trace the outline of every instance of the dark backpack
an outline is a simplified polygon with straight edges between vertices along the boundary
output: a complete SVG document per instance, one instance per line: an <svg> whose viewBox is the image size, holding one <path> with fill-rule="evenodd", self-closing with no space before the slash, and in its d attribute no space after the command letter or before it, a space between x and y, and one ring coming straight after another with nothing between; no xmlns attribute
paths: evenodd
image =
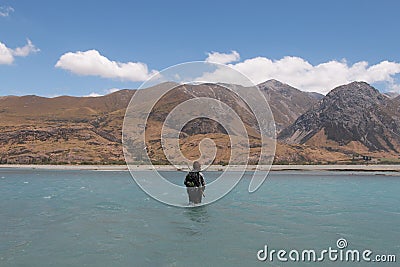
<svg viewBox="0 0 400 267"><path fill-rule="evenodd" d="M184 183L186 186L187 187L199 187L203 185L204 183L202 180L202 178L199 172L189 172L186 176Z"/></svg>

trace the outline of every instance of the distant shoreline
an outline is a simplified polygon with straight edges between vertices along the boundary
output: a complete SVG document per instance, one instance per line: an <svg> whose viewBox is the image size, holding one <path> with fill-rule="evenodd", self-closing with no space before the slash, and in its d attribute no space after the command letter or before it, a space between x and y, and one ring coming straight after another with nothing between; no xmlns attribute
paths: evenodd
<svg viewBox="0 0 400 267"><path fill-rule="evenodd" d="M270 171L358 171L387 172L400 172L400 165L272 165ZM58 170L88 170L111 171L127 171L128 169L127 165L39 165L29 164L25 165L19 164L0 164L0 170L9 168L18 169L35 169ZM142 171L154 169L162 171L188 171L188 166L180 166L177 168L171 165L135 165L136 170ZM207 171L223 171L227 169L227 166L217 165L213 165L208 168ZM233 165L230 170L239 171L243 170L245 166L239 165ZM256 166L254 165L248 165L246 169L248 171L255 170ZM260 166L259 170L268 170L268 166Z"/></svg>

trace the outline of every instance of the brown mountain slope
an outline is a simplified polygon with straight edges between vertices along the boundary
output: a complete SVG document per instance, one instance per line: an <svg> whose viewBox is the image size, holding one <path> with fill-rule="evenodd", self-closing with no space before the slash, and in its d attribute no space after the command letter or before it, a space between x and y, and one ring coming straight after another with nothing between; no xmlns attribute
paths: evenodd
<svg viewBox="0 0 400 267"><path fill-rule="evenodd" d="M275 80L270 80L258 85L266 97L269 102L270 107L274 116L277 132L279 132L294 122L297 118L320 100L324 96L317 93L309 93L301 91L295 88L288 85Z"/></svg>
<svg viewBox="0 0 400 267"><path fill-rule="evenodd" d="M197 99L202 102L201 98L214 99L226 104L224 105L211 105L210 101L203 102L200 108L194 102L185 108L185 116L196 118L189 121L182 127L177 120L166 126L167 137L163 141L164 147L172 147L165 144L172 143L173 138L169 137L174 133L179 132L180 138L180 144L183 154L193 159L200 157L200 152L198 147L203 138L207 137L213 140L218 148L216 162L228 162L231 155L231 150L229 144L229 138L240 140L240 149L244 149L247 142L245 136L240 134L241 125L243 123L249 137L252 148L252 155L259 154L260 148L260 133L255 116L245 102L237 94L226 88L220 85L212 84L201 84L197 85L185 84L176 87L167 93L157 102L148 116L146 128L146 148L152 158L158 162L167 163L166 159L163 152L160 138L164 121L174 108L178 105L191 99ZM128 148L132 155L133 160L141 162L143 159L142 150L137 148L143 146L142 141L136 137L142 132L140 124L135 124L125 125L128 133L134 133L136 134L123 136L125 140L133 144ZM206 113L211 110L211 114L218 114L219 122L204 117L198 118L199 113ZM180 161L180 153L173 153L172 158ZM133 112L146 114L147 112L141 111L140 106L138 102L139 107ZM147 93L140 91L145 95L155 95L151 88ZM239 125L235 119L233 114L237 114L240 119ZM251 94L251 90L247 88L241 88ZM232 134L228 136L230 130Z"/></svg>
<svg viewBox="0 0 400 267"><path fill-rule="evenodd" d="M62 119L74 121L87 120L95 118L100 114L107 114L126 107L135 91L133 90L122 90L100 97L79 97L63 96L52 98L48 98L31 95L19 97L17 96L8 96L0 98L0 113L2 117L6 117L0 122L3 126L6 122L13 123L20 123L31 120L44 122L45 121L64 120Z"/></svg>
<svg viewBox="0 0 400 267"><path fill-rule="evenodd" d="M47 98L35 96L25 96L19 97L13 96L1 97L0 102L0 163L70 163L77 162L96 163L115 162L124 163L120 145L121 139L121 126L126 107L135 91L131 90L123 90L101 97L74 97L64 96L53 98Z"/></svg>

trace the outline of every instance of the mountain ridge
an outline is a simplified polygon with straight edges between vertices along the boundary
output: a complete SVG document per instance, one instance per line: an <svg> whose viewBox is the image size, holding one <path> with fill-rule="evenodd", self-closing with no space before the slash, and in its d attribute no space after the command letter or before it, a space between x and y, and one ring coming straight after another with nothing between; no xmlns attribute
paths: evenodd
<svg viewBox="0 0 400 267"><path fill-rule="evenodd" d="M274 117L277 130L279 132L283 129L288 126L296 120L296 118L302 114L319 101L319 95L302 91L287 84L272 79L257 85L266 97L268 101Z"/></svg>
<svg viewBox="0 0 400 267"><path fill-rule="evenodd" d="M372 155L377 158L396 158L400 150L397 126L400 119L400 96L391 99L365 83L355 83L345 90L334 89L321 99L321 95L305 92L275 80L270 80L258 85L268 100L279 132L275 163L308 163L351 162L354 154ZM104 96L88 97L61 96L50 98L35 96L10 96L0 97L0 163L97 164L124 163L121 143L122 123L127 106L136 89L124 89ZM217 122L196 120L185 126L182 133L185 140L181 147L193 158L198 154L197 144L205 137L213 137L221 151L217 155L217 162L225 162L228 156L226 133ZM168 111L173 103L188 99L194 93L186 90L172 95L156 107L160 112L156 112L149 123L155 129L160 126L160 115ZM154 131L149 140L153 144L152 157L156 162L165 163L162 153L162 148ZM244 117L248 129L256 140L256 134L251 117L243 110L237 109ZM200 86L195 95L203 96L222 95L222 91L218 90L214 92ZM226 100L239 108L239 100L232 96ZM374 112L359 112L360 103L367 110L372 108ZM358 125L350 124L355 117L358 121ZM360 138L370 132L365 139Z"/></svg>

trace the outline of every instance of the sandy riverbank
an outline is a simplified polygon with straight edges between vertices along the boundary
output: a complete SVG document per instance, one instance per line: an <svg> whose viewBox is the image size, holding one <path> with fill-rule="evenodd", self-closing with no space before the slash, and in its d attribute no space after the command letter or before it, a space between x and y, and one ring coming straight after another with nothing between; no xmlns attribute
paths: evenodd
<svg viewBox="0 0 400 267"><path fill-rule="evenodd" d="M400 165L273 165L270 171L283 171L287 170L310 171L359 171L400 172ZM0 169L8 168L29 169L67 170L90 170L113 171L123 171L129 168L125 165L28 165L8 164L0 165ZM180 166L177 168L170 165L157 165L153 166L147 165L136 165L133 167L137 170L149 170L154 168L158 170L173 171L180 170L185 171L189 170L187 166ZM222 171L227 169L227 166L213 165L208 168L207 171ZM237 171L243 170L244 166L238 165L229 167L230 170ZM252 165L247 166L247 171L255 170L256 166ZM268 166L259 166L259 170L268 170Z"/></svg>

